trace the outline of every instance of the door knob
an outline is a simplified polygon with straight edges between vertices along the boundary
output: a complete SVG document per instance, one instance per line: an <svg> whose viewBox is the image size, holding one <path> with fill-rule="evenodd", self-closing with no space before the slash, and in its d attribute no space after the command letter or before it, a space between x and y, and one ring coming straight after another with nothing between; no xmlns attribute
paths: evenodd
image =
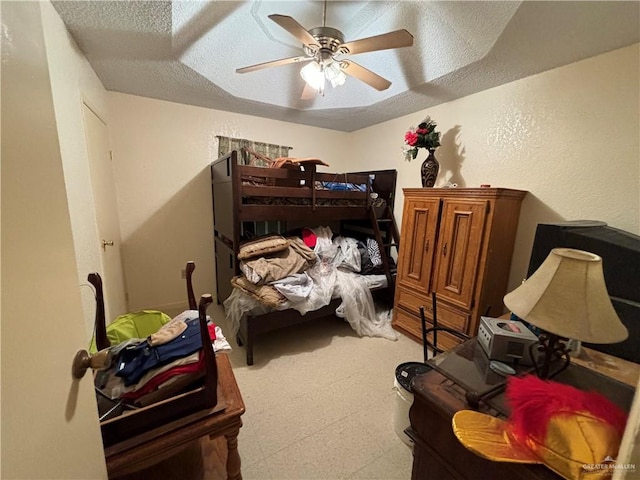
<svg viewBox="0 0 640 480"><path fill-rule="evenodd" d="M103 239L102 242L102 246L103 250L106 250L106 247L109 246L114 246L114 241L107 241Z"/></svg>
<svg viewBox="0 0 640 480"><path fill-rule="evenodd" d="M91 356L86 350L79 350L74 357L72 364L72 372L73 378L80 379L85 375L87 369L91 368L95 370L103 370L107 368L112 364L113 354L110 349L104 349Z"/></svg>

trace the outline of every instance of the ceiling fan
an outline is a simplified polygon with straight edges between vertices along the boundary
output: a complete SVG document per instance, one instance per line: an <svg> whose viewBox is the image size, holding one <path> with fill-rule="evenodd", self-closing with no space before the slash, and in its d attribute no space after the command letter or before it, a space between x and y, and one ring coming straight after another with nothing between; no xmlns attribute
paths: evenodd
<svg viewBox="0 0 640 480"><path fill-rule="evenodd" d="M309 92L307 86L324 96L325 81L328 81L335 87L344 83L347 75L354 77L379 91L385 90L391 85L390 81L352 61L344 59L344 56L389 49L411 46L413 42L413 37L408 31L404 29L348 42L345 42L343 33L336 29L325 26L327 1L325 0L323 10L323 26L307 30L290 16L275 14L267 16L273 21L300 41L305 55L276 60L237 69L237 73L246 73L267 68L296 63L308 63L301 70L301 75L306 82L303 98L308 98L314 91Z"/></svg>

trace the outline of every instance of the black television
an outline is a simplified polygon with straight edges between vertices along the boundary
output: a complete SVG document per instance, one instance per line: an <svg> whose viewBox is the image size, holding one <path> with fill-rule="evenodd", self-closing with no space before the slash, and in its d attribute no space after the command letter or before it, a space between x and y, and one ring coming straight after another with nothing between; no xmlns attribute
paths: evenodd
<svg viewBox="0 0 640 480"><path fill-rule="evenodd" d="M617 313L629 332L629 337L623 342L612 344L583 344L587 347L631 361L640 363L640 236L612 227L601 221L581 220L557 223L538 224L536 231L528 268L527 277L531 276L547 257L553 248L562 247L584 250L599 255L603 260L603 271L608 292Z"/></svg>

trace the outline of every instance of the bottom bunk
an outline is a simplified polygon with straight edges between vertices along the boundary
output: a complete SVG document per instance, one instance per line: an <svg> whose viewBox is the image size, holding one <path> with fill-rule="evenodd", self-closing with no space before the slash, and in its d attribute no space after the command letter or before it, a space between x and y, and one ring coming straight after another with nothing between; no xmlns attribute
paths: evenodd
<svg viewBox="0 0 640 480"><path fill-rule="evenodd" d="M281 310L273 310L260 305L242 313L241 310L254 301L235 289L230 298L224 302L225 308L238 344L246 349L246 365L254 365L254 348L257 338L262 335L292 326L333 316L339 317L350 323L353 329L361 336L376 336L396 340L399 335L391 328L391 310L384 306L380 307L388 295L386 285L371 290L372 299L381 298L381 303L371 303L371 311L364 314L345 313L344 302L342 297L332 298L329 303L314 310L302 313L294 308L289 308ZM387 280L382 276L381 281Z"/></svg>
<svg viewBox="0 0 640 480"><path fill-rule="evenodd" d="M239 344L245 347L246 351L246 359L247 365L253 365L254 361L254 345L257 338L261 335L284 328L326 317L333 315L341 303L341 299L333 299L329 304L325 306L304 315L299 312L292 309L281 311L275 311L263 314L253 315L249 314L240 319L238 334L236 338Z"/></svg>
<svg viewBox="0 0 640 480"><path fill-rule="evenodd" d="M287 238L295 247L288 246L289 250L265 253L265 244L270 250L285 237L271 236L244 245L237 256L245 258L241 265L242 276L236 276L230 281L234 288L229 297L224 302L225 312L240 345L245 346L247 365L253 365L253 351L256 339L260 335L294 325L333 315L344 318L358 335L383 337L393 340L397 339L397 334L391 326L390 301L384 310L377 309L373 299L392 299L386 275L381 273L380 258L375 252L376 242L357 241L353 238L338 236L334 238L329 227L319 227L313 230L315 237L312 251L300 238ZM303 267L298 270L294 266L287 276L283 275L283 262L300 263L291 259L296 256L296 250L301 250L304 257ZM247 249L255 256L247 261Z"/></svg>

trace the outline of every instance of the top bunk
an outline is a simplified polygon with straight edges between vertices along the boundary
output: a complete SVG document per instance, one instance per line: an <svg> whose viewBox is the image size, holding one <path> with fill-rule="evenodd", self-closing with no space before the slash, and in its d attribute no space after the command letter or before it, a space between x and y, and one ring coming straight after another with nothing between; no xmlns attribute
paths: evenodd
<svg viewBox="0 0 640 480"><path fill-rule="evenodd" d="M370 206L382 208L389 206L393 208L397 174L395 170L382 170L361 172L333 173L318 172L314 163L304 162L297 163L287 162L282 168L264 167L243 164L241 156L236 150L211 163L211 173L216 229L232 231L235 223L251 221L307 221L312 219L316 222L339 219L367 219ZM223 214L222 209L233 212L233 219ZM224 223L229 223L227 228L223 227Z"/></svg>

